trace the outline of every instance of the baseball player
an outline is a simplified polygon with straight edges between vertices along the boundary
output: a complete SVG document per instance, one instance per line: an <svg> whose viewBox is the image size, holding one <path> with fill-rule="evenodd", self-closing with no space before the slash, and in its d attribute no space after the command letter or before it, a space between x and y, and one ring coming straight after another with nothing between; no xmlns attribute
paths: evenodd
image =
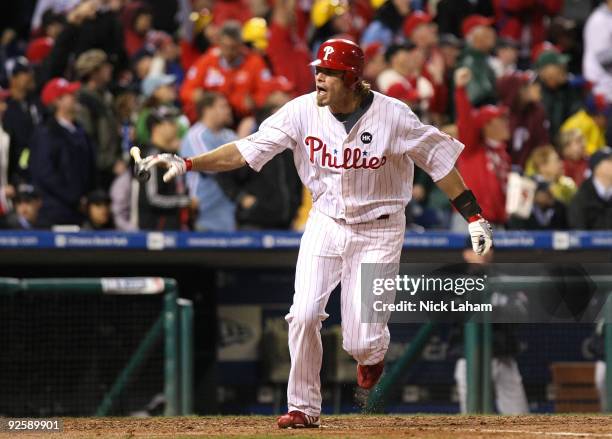
<svg viewBox="0 0 612 439"><path fill-rule="evenodd" d="M262 123L257 133L195 157L183 158L169 153L146 157L142 164L146 170L156 165L168 168L164 176L167 180L190 171L207 172L228 171L246 165L258 171L274 156L288 148L292 150L296 167L301 179L313 195L313 205L301 242L296 269L293 303L287 315L291 364L287 393L288 413L277 419L279 428L318 427L321 407L320 370L322 360L321 325L327 316L325 309L329 295L340 282L343 348L357 360L357 384L368 390L376 384L383 371L383 362L390 338L386 322L362 323L360 317L360 264L365 262L399 264L405 230L404 208L410 199L415 164L428 173L467 221L474 251L479 254L487 253L492 244L491 230L472 192L468 190L454 165L463 147L461 143L431 126L423 125L406 104L371 90L369 85L361 79L364 61L362 49L352 41L332 38L321 45L314 62L316 91L294 99Z"/></svg>

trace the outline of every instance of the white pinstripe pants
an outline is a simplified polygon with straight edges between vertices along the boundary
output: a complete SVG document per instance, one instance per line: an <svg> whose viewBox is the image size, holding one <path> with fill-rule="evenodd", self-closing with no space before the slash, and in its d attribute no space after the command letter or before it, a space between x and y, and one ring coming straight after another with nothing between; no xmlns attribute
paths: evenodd
<svg viewBox="0 0 612 439"><path fill-rule="evenodd" d="M286 317L289 327L289 346L291 357L291 368L288 382L287 397L289 411L298 410L310 416L319 416L321 408L320 373L323 352L320 331L323 322L329 315L324 311L331 293L341 281L341 310L343 347L359 364L368 365L377 364L383 359L388 347L390 338L387 326L388 317L379 323L361 323L360 264L364 262L399 264L405 229L405 218L403 210L389 217L362 224L348 225L342 221L337 221L312 209L302 238L297 262L293 303ZM394 265L395 275L400 265Z"/></svg>
<svg viewBox="0 0 612 439"><path fill-rule="evenodd" d="M492 358L491 369L491 376L495 391L496 406L499 413L503 415L512 415L525 414L529 413L528 403L521 376L516 360L511 357L506 358ZM459 358L456 363L454 375L458 393L460 406L460 413L467 414L467 363L465 358Z"/></svg>

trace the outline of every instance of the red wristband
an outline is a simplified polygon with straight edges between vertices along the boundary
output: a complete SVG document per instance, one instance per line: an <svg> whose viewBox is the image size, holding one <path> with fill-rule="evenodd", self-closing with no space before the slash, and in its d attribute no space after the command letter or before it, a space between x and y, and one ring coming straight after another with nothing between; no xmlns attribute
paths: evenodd
<svg viewBox="0 0 612 439"><path fill-rule="evenodd" d="M475 215L474 215L468 218L468 222L471 223L483 219L483 217L479 214Z"/></svg>
<svg viewBox="0 0 612 439"><path fill-rule="evenodd" d="M188 171L191 171L193 164L191 159L189 158L184 158L185 163L187 172Z"/></svg>

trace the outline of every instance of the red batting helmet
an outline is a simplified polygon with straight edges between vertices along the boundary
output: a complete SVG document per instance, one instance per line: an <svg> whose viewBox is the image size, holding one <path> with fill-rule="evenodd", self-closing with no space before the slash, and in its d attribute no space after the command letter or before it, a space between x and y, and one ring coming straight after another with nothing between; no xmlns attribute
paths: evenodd
<svg viewBox="0 0 612 439"><path fill-rule="evenodd" d="M345 72L344 77L345 84L349 87L353 87L360 79L363 73L364 61L364 54L361 48L355 43L346 39L331 39L324 42L319 48L317 54L317 59L311 63L311 65L335 70L340 70Z"/></svg>

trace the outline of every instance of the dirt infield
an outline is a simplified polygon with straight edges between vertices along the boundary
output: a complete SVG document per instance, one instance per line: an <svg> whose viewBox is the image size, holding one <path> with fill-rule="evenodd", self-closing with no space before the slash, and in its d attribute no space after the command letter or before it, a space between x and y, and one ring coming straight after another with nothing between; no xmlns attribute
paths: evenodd
<svg viewBox="0 0 612 439"><path fill-rule="evenodd" d="M0 438L10 437L110 438L196 438L219 437L262 438L268 437L297 438L329 437L340 438L428 438L432 439L537 438L612 438L612 415L535 415L511 417L490 415L486 416L389 415L348 415L344 416L327 416L323 418L322 427L318 429L279 430L276 426L274 417L252 416L188 417L166 418L104 418L64 419L64 433L43 435L26 433L8 435L0 433Z"/></svg>

